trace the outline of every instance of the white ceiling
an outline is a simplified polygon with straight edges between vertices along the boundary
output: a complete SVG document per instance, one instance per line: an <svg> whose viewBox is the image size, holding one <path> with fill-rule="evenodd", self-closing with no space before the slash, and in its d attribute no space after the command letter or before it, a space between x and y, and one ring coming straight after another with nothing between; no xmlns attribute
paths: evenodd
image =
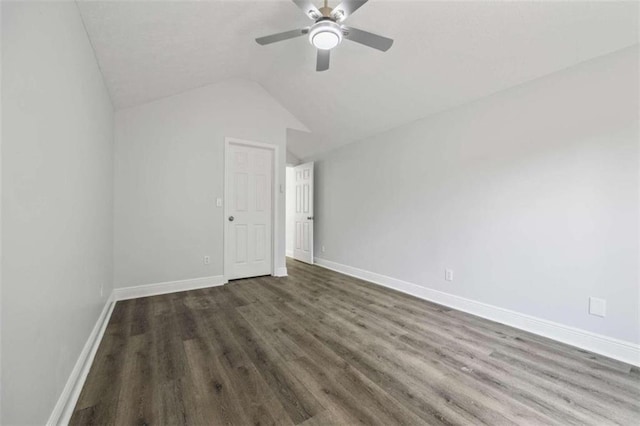
<svg viewBox="0 0 640 426"><path fill-rule="evenodd" d="M332 52L331 70L321 73L315 72L315 53L304 36L265 47L257 45L253 38L308 25L309 21L291 1L286 0L238 1L81 1L80 9L116 108L127 107L233 77L247 78L257 81L306 125L313 133L289 132L289 150L303 158L452 107L634 44L638 42L638 2L489 2L481 1L453 2L371 0L349 19L348 24L393 38L395 44L386 54L346 41Z"/></svg>

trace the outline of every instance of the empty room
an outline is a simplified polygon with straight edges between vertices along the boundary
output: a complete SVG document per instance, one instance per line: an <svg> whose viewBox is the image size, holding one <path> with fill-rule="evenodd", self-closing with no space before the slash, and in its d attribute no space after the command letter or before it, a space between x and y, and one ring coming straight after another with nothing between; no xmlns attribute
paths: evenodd
<svg viewBox="0 0 640 426"><path fill-rule="evenodd" d="M630 425L640 425L640 1L178 0L0 0L0 425L109 425Z"/></svg>

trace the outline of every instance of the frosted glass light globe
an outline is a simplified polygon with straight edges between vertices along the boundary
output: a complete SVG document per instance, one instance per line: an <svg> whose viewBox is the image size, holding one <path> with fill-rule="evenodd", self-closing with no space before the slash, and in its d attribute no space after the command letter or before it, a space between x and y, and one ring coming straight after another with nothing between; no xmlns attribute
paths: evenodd
<svg viewBox="0 0 640 426"><path fill-rule="evenodd" d="M342 40L342 36L343 36L341 27L336 23L330 20L326 20L315 23L311 28L309 34L309 40L312 45L319 49L328 50L337 46Z"/></svg>

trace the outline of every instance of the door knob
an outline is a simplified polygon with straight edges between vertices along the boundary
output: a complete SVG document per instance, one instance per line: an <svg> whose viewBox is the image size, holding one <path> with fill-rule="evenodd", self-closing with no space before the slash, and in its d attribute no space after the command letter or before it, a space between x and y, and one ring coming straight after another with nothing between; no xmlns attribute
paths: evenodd
<svg viewBox="0 0 640 426"><path fill-rule="evenodd" d="M307 220L313 220L313 218L314 217L311 216L307 217Z"/></svg>
<svg viewBox="0 0 640 426"><path fill-rule="evenodd" d="M234 219L234 216L229 216L228 220L231 222L234 221L235 217Z"/></svg>

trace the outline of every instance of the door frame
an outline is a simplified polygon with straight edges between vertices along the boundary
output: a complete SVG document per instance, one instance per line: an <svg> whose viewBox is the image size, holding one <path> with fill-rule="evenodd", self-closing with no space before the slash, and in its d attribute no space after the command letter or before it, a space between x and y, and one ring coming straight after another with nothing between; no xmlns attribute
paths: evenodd
<svg viewBox="0 0 640 426"><path fill-rule="evenodd" d="M278 198L279 178L278 167L279 163L278 156L279 151L277 145L246 140L233 137L225 137L224 144L224 162L223 179L224 191L222 224L223 222L223 270L224 282L228 284L227 267L227 255L226 251L227 247L228 231L227 222L227 207L229 187L228 189L227 172L229 169L229 161L228 154L230 145L238 145L251 147L272 150L272 184L271 217L271 240L272 245L271 254L271 275L276 277L277 263L276 265L278 244L277 238L278 232L278 210L277 202Z"/></svg>

